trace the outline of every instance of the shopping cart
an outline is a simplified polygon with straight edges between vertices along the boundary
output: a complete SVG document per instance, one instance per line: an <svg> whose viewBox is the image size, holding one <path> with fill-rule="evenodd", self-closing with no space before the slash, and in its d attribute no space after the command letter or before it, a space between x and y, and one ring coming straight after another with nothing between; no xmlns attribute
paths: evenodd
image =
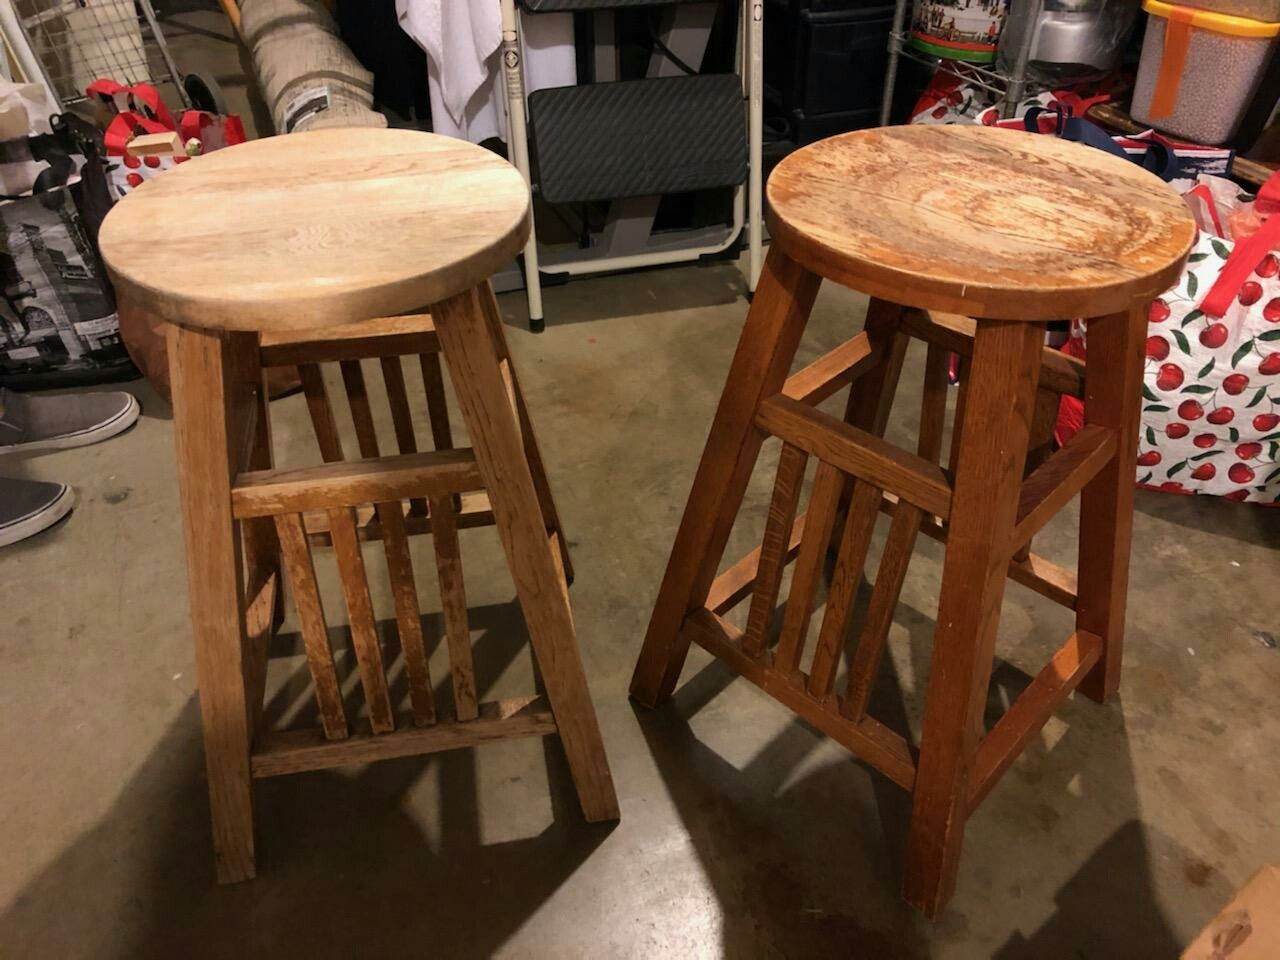
<svg viewBox="0 0 1280 960"><path fill-rule="evenodd" d="M63 107L85 100L85 88L96 79L107 78L128 85L144 82L156 85L171 83L184 106L216 111L222 96L209 79L200 75L180 75L150 0L15 0L19 23Z"/></svg>

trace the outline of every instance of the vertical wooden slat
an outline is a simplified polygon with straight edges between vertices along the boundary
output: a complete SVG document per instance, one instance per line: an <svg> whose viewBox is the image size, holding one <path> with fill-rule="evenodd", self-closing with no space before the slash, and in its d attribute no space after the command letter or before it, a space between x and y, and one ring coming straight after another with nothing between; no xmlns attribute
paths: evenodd
<svg viewBox="0 0 1280 960"><path fill-rule="evenodd" d="M333 412L319 366L315 364L300 364L298 368L312 423L322 457L327 462L336 462L344 459L342 447Z"/></svg>
<svg viewBox="0 0 1280 960"><path fill-rule="evenodd" d="M437 450L453 449L453 441L444 386L443 373L439 355L433 352L420 354L420 365L427 404L427 409L433 444Z"/></svg>
<svg viewBox="0 0 1280 960"><path fill-rule="evenodd" d="M1030 431L1028 452L1024 474L1028 476L1051 456L1053 452L1054 432L1060 403L1060 395L1043 388L1038 391ZM1032 540L1030 538L1015 551L1013 559L1018 562L1024 562L1029 558L1032 548Z"/></svg>
<svg viewBox="0 0 1280 960"><path fill-rule="evenodd" d="M368 394L361 364L359 360L345 360L340 362L341 371L357 436L360 453L362 458L370 458L379 456L378 443Z"/></svg>
<svg viewBox="0 0 1280 960"><path fill-rule="evenodd" d="M742 643L744 652L749 656L756 657L762 652L775 609L808 457L797 447L784 443L779 456L776 480L764 532L746 630Z"/></svg>
<svg viewBox="0 0 1280 960"><path fill-rule="evenodd" d="M401 358L397 356L380 357L381 371L388 399L398 449L401 454L418 452L412 415L407 393ZM414 498L410 500L412 514L423 517L427 512L427 501L423 498Z"/></svg>
<svg viewBox="0 0 1280 960"><path fill-rule="evenodd" d="M328 639L326 624L310 551L301 514L281 514L274 518L282 550L282 559L297 611L306 654L313 680L324 732L327 739L333 740L347 738L348 729L343 708L341 692Z"/></svg>
<svg viewBox="0 0 1280 960"><path fill-rule="evenodd" d="M878 668L923 516L919 507L901 500L897 505L879 565L865 622L850 668L846 697L841 706L842 714L856 721L863 717Z"/></svg>
<svg viewBox="0 0 1280 960"><path fill-rule="evenodd" d="M421 616L402 504L397 501L374 504L382 530L390 583L394 600L399 633L415 723L420 726L436 722L428 662L421 624Z"/></svg>
<svg viewBox="0 0 1280 960"><path fill-rule="evenodd" d="M280 547L274 524L269 517L241 520L240 528L245 570L246 655L244 659L246 703L250 730L256 730L264 705L264 693L270 642L282 618L280 563ZM268 397L265 380L259 369L252 444L245 470L269 469L274 465Z"/></svg>
<svg viewBox="0 0 1280 960"><path fill-rule="evenodd" d="M947 469L954 476L958 467L959 452L961 447L970 376L970 362L968 358L960 357L958 370L959 382L957 400L954 413Z"/></svg>
<svg viewBox="0 0 1280 960"><path fill-rule="evenodd" d="M926 363L921 403L920 424L917 447L917 451L920 456L935 463L940 461L945 423L946 405L948 385L948 352L940 346L930 343L927 348Z"/></svg>
<svg viewBox="0 0 1280 960"><path fill-rule="evenodd" d="M370 716L373 733L391 732L395 726L363 559L355 525L354 511L350 507L327 510L331 536L347 606L350 628Z"/></svg>
<svg viewBox="0 0 1280 960"><path fill-rule="evenodd" d="M448 647L457 720L474 720L478 713L474 667L456 521L456 511L451 497L429 497L433 542L438 572L442 610Z"/></svg>
<svg viewBox="0 0 1280 960"><path fill-rule="evenodd" d="M826 609L821 626L808 683L809 694L823 700L830 694L849 622L860 585L869 544L878 517L882 491L872 484L855 479L836 564L827 595Z"/></svg>
<svg viewBox="0 0 1280 960"><path fill-rule="evenodd" d="M805 639L807 635L817 588L845 481L844 475L829 463L819 462L807 514L804 534L796 561L781 634L774 658L774 667L789 677L798 669Z"/></svg>
<svg viewBox="0 0 1280 960"><path fill-rule="evenodd" d="M417 452L417 446L413 422L406 387L401 358L397 355L380 358L380 364L399 452L403 454Z"/></svg>

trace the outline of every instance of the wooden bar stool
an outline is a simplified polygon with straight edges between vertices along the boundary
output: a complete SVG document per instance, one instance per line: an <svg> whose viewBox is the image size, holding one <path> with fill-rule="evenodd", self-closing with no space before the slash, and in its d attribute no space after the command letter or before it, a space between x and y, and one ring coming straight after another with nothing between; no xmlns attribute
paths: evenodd
<svg viewBox="0 0 1280 960"><path fill-rule="evenodd" d="M366 762L516 737L559 734L587 820L617 819L618 805L575 638L568 596L565 543L488 278L520 251L530 231L529 191L519 172L480 147L431 134L365 129L320 131L256 141L186 163L123 200L104 222L99 241L121 297L171 322L169 343L180 488L218 879L228 883L255 876L251 779ZM477 703L457 529L495 524L513 576L546 696ZM259 729L269 640L278 624L281 574L290 584L319 711L318 725L285 731ZM274 470L262 369L297 363L319 446L321 465ZM430 532L437 564L453 693L451 709L434 700L408 537ZM330 644L312 553L327 545L335 555L367 718L349 717ZM361 542L383 541L411 710L400 714L392 702ZM390 407L398 454L381 456L362 364L377 358ZM338 362L357 438L358 459L343 448L319 366ZM418 451L402 357L419 360L435 449ZM448 367L472 448L453 446L439 357ZM428 304L432 314L403 316Z"/></svg>
<svg viewBox="0 0 1280 960"><path fill-rule="evenodd" d="M722 394L633 677L632 697L650 707L671 694L694 641L914 795L903 896L934 917L954 889L965 820L1057 706L1076 686L1099 702L1117 689L1123 633L1147 303L1178 277L1195 229L1174 191L1135 166L1095 150L1049 137L987 128L911 126L854 132L805 147L779 164L768 183L772 246ZM922 735L918 749L866 710L916 536L921 531L947 543ZM1075 610L1076 631L989 733L982 721L1006 575ZM823 277L872 295L864 332L788 378L802 333ZM783 441L761 548L716 575L762 443L770 435ZM930 343L918 452L903 451L881 439L910 336ZM1084 395L1087 426L1023 479L1038 388ZM1077 493L1082 493L1079 578L1024 550L1034 532ZM843 685L835 682L874 523L882 510L893 515L863 627ZM1088 369L1042 346L1045 321L1090 316ZM968 370L947 470L940 466L946 387L946 350L962 353ZM833 538L838 548L823 619L806 670L802 669L818 581ZM767 645L784 566L794 558L795 566L776 648ZM852 382L843 420L814 407ZM807 511L797 516L806 462L818 462ZM722 616L750 595L745 632Z"/></svg>

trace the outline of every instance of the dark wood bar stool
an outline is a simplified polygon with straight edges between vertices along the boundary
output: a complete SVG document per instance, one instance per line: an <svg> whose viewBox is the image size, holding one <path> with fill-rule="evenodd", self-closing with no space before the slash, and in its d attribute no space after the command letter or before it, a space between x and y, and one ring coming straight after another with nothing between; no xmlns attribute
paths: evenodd
<svg viewBox="0 0 1280 960"><path fill-rule="evenodd" d="M488 277L519 253L530 231L529 189L518 172L490 152L463 142L408 130L323 130L255 141L183 164L127 197L106 217L99 240L121 299L167 319L179 479L218 880L229 883L255 876L252 779L418 754L509 738L558 734L587 820L617 819L618 804L573 629L565 542ZM487 524L497 527L525 619L545 694L478 703L457 530ZM290 730L260 729L269 642L280 621L281 579L289 582L320 718L312 725ZM263 368L297 364L323 463L274 470ZM408 537L432 535L453 697L436 700ZM347 618L363 706L350 710L333 654L313 554L332 548ZM362 543L382 543L408 693L408 711L393 702ZM378 360L399 453L380 449L362 360ZM435 450L418 450L402 357L409 356L420 369ZM357 441L354 450L343 446L320 368L338 363ZM448 368L471 447L454 447L439 359Z"/></svg>
<svg viewBox="0 0 1280 960"><path fill-rule="evenodd" d="M1194 226L1176 193L1131 163L1055 138L980 127L914 126L857 132L807 146L780 163L767 184L772 245L730 369L633 677L632 697L651 707L671 694L694 641L914 795L904 886L905 899L934 917L953 892L966 819L1053 711L1076 686L1099 702L1117 689L1124 625L1147 303L1176 280L1194 237ZM918 532L946 541L946 551L922 733L919 747L867 714L867 704ZM989 733L983 719L1006 576L1076 610L1076 630ZM788 374L822 278L871 294L864 332L792 376ZM763 441L772 435L783 441L761 548L716 575ZM921 432L915 454L882 440L903 357L911 336L930 343ZM1083 395L1086 425L1069 443L1023 477L1038 389ZM1026 550L1033 534L1076 494L1082 494L1078 578ZM873 527L881 511L893 515L863 626L842 687L835 682ZM1045 321L1088 316L1088 368L1043 347ZM945 351L963 354L968 373L946 470L940 464L946 396ZM833 539L838 552L816 641L803 670L817 586ZM786 563L796 563L776 647L767 644ZM851 383L844 419L814 407ZM797 516L806 463L818 463L806 512ZM750 596L745 631L723 615Z"/></svg>

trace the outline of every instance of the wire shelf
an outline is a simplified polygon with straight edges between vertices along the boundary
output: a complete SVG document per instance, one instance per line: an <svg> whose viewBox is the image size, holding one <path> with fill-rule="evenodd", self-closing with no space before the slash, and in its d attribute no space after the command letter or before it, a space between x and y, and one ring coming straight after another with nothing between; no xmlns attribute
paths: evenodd
<svg viewBox="0 0 1280 960"><path fill-rule="evenodd" d="M65 104L85 100L85 88L96 79L107 78L126 84L172 82L185 104L186 98L150 0L16 0L17 11L32 48L42 64L58 98Z"/></svg>
<svg viewBox="0 0 1280 960"><path fill-rule="evenodd" d="M899 34L894 37L899 55L951 75L965 83L990 92L1002 101L1010 95L1011 78L993 66L952 60L946 60L918 51L909 44L909 37ZM1050 88L1029 78L1022 81L1021 89L1015 92L1015 100Z"/></svg>

